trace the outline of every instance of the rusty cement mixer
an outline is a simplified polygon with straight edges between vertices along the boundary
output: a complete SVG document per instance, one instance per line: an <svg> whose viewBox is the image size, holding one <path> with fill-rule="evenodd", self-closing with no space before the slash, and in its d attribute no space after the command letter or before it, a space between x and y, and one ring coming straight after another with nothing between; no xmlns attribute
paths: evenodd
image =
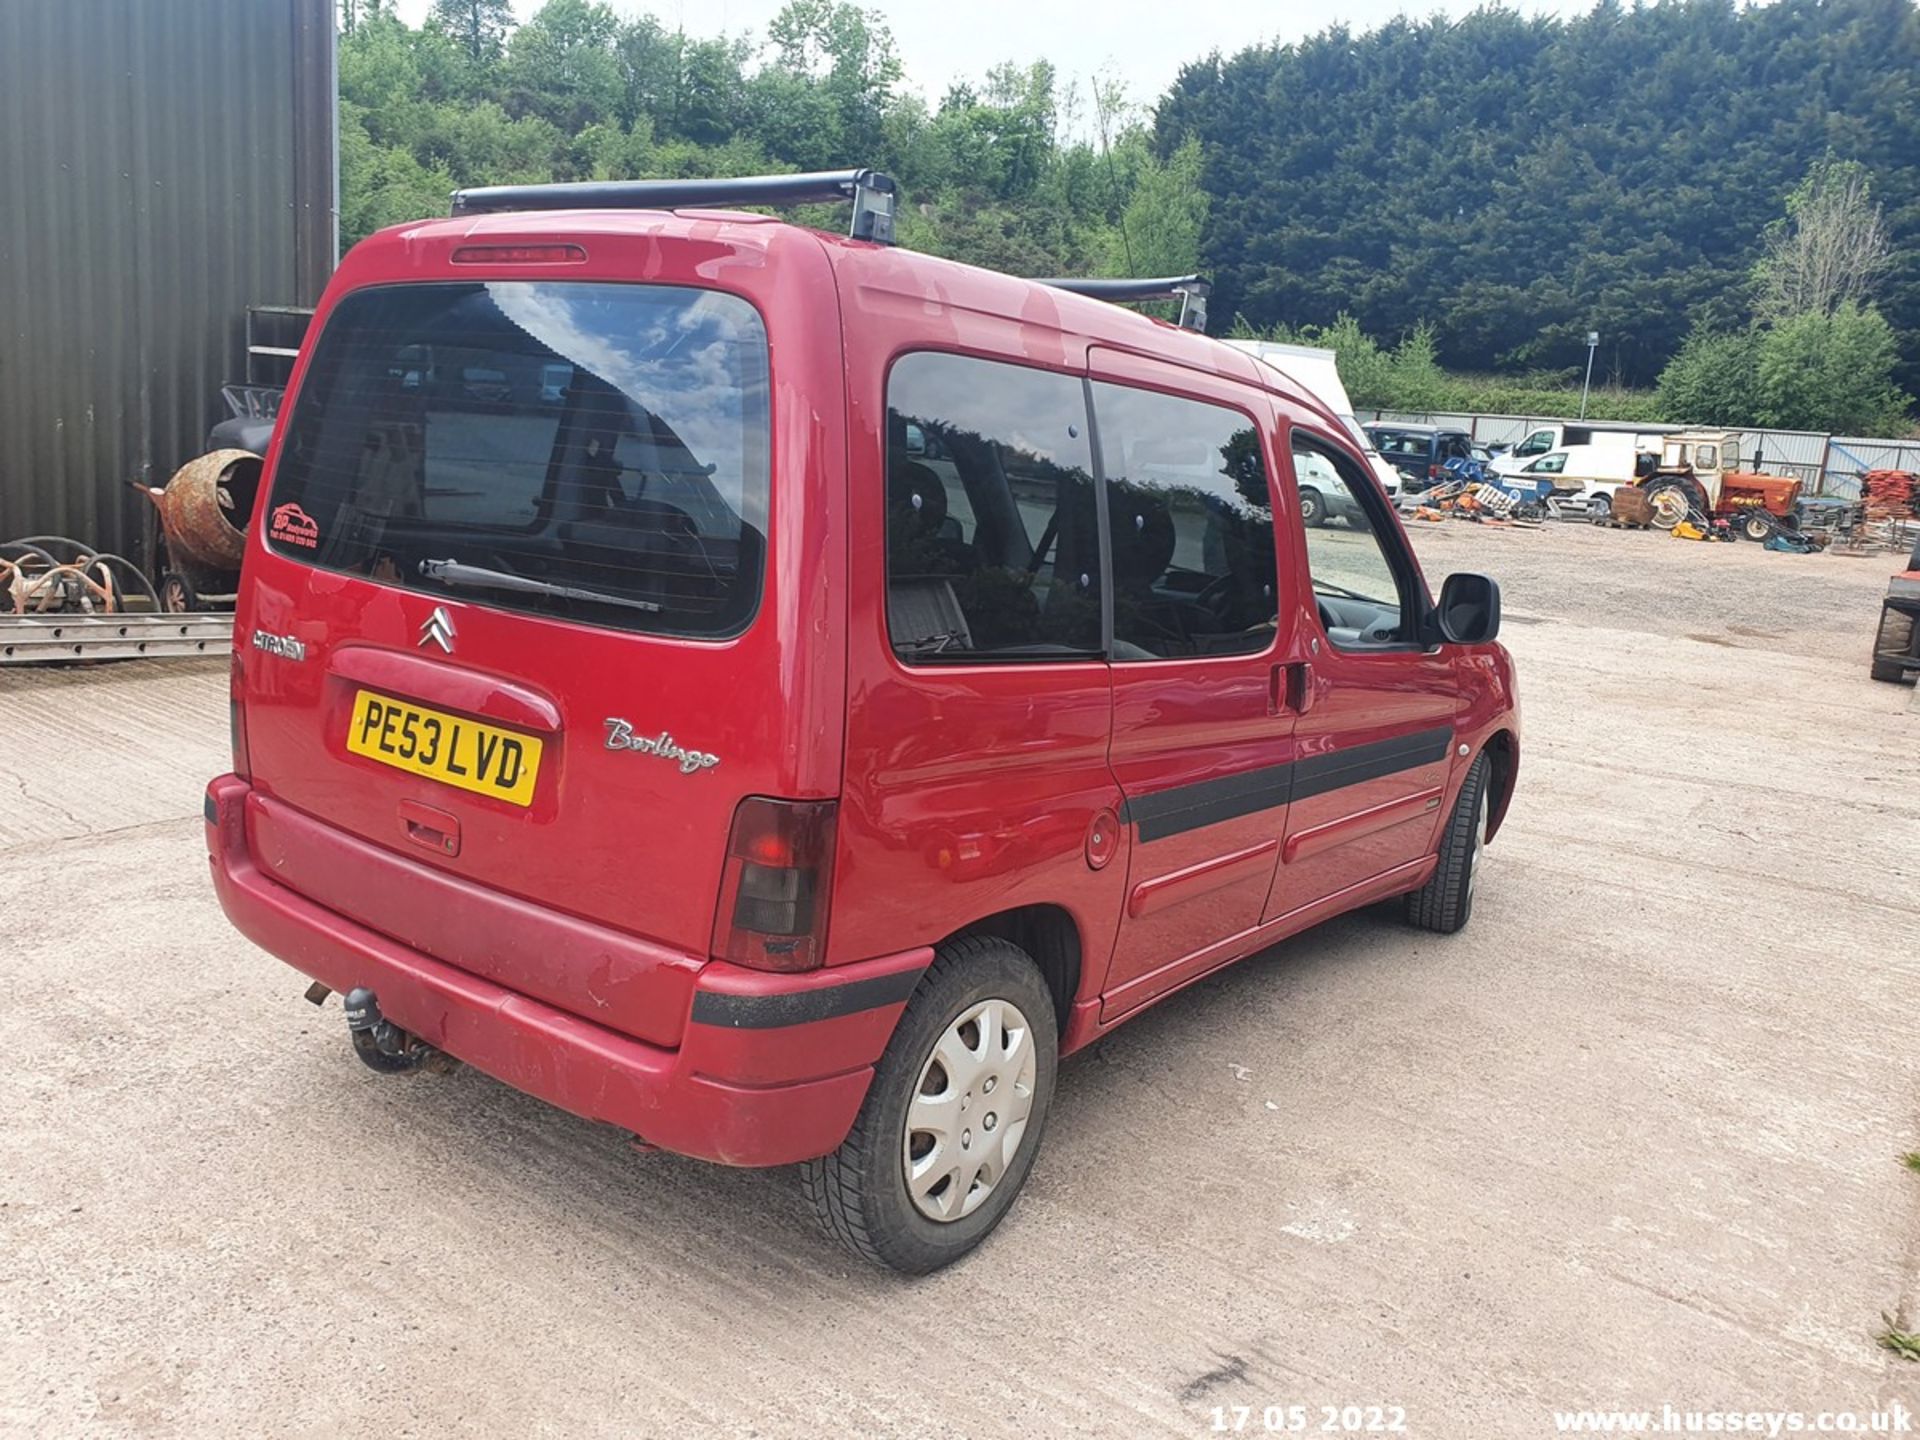
<svg viewBox="0 0 1920 1440"><path fill-rule="evenodd" d="M253 510L261 477L262 457L247 450L221 448L186 463L163 487L134 483L134 487L156 506L163 536L159 598L161 609L172 613L231 608L235 598L247 526Z"/></svg>

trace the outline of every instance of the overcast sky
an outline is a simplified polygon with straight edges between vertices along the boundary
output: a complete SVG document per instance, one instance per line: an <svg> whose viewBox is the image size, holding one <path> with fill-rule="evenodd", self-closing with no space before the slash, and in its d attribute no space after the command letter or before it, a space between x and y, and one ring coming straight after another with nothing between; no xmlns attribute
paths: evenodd
<svg viewBox="0 0 1920 1440"><path fill-rule="evenodd" d="M1341 20L1357 30L1372 28L1400 12L1462 14L1474 8L1477 0L1300 0L1263 4L1258 0L1099 0L1076 4L1055 0L878 0L867 7L881 11L892 31L909 81L935 104L953 81L977 77L1002 60L1048 59L1085 94L1087 77L1105 68L1125 80L1134 103L1149 104L1172 82L1182 64L1217 49L1227 54L1257 42L1297 39ZM701 36L749 31L760 38L785 0L613 0L614 9L629 14L652 13L668 26ZM1593 0L1509 0L1522 13L1573 13L1588 10ZM399 0L399 12L414 24L425 14L429 0ZM539 0L515 0L515 12L524 18L539 9Z"/></svg>

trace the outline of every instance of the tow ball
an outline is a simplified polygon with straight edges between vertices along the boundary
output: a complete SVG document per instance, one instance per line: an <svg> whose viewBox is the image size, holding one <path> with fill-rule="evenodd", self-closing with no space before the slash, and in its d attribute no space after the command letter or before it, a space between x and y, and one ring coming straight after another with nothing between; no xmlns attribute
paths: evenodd
<svg viewBox="0 0 1920 1440"><path fill-rule="evenodd" d="M434 1049L385 1018L371 989L359 986L344 997L344 1008L355 1054L371 1069L388 1074L411 1071L438 1054Z"/></svg>

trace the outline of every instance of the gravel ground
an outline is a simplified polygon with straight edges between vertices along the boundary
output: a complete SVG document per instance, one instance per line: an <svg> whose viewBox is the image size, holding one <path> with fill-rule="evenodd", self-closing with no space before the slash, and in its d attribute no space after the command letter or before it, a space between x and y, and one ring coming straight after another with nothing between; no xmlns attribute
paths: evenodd
<svg viewBox="0 0 1920 1440"><path fill-rule="evenodd" d="M199 785L225 763L224 668L195 662L0 677L0 1054L0 1430L10 1435L1210 1435L1218 1406L1305 1406L1402 1405L1414 1437L1545 1437L1556 1408L1864 1409L1898 1400L1920 1411L1920 1368L1875 1346L1883 1314L1920 1329L1920 1181L1896 1157L1920 1146L1914 994L1920 974L1920 719L1906 691L1868 681L1865 651L1892 561L1790 556L1567 526L1507 532L1449 523L1416 532L1429 573L1482 568L1503 581L1528 725L1518 801L1488 860L1472 929L1453 940L1413 933L1379 911L1343 918L1178 996L1063 1068L1057 1114L1027 1196L987 1249L951 1272L909 1283L854 1266L815 1236L789 1177L650 1156L471 1072L383 1080L351 1060L337 1006L311 1010L294 975L228 929L205 883Z"/></svg>

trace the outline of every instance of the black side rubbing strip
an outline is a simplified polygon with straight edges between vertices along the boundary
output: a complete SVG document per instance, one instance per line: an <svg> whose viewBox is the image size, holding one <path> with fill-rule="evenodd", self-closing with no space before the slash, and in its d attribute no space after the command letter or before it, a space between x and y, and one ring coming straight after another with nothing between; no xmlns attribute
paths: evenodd
<svg viewBox="0 0 1920 1440"><path fill-rule="evenodd" d="M1280 806L1444 759L1454 737L1450 728L1441 728L1168 789L1128 800L1122 808L1121 820L1138 824L1140 841L1144 843Z"/></svg>
<svg viewBox="0 0 1920 1440"><path fill-rule="evenodd" d="M215 800L211 795L206 795L203 802L203 815L207 824L217 824L219 819L218 811Z"/></svg>
<svg viewBox="0 0 1920 1440"><path fill-rule="evenodd" d="M778 994L746 995L701 991L695 993L691 1015L693 1023L729 1028L774 1028L815 1022L903 1001L910 996L925 972L915 969L840 985Z"/></svg>
<svg viewBox="0 0 1920 1440"><path fill-rule="evenodd" d="M1438 762L1445 757L1452 740L1452 729L1441 728L1327 754L1303 758L1296 762L1292 799L1306 799L1404 770Z"/></svg>
<svg viewBox="0 0 1920 1440"><path fill-rule="evenodd" d="M1288 762L1176 787L1127 801L1121 819L1137 823L1142 843L1287 804L1293 780L1293 764Z"/></svg>

